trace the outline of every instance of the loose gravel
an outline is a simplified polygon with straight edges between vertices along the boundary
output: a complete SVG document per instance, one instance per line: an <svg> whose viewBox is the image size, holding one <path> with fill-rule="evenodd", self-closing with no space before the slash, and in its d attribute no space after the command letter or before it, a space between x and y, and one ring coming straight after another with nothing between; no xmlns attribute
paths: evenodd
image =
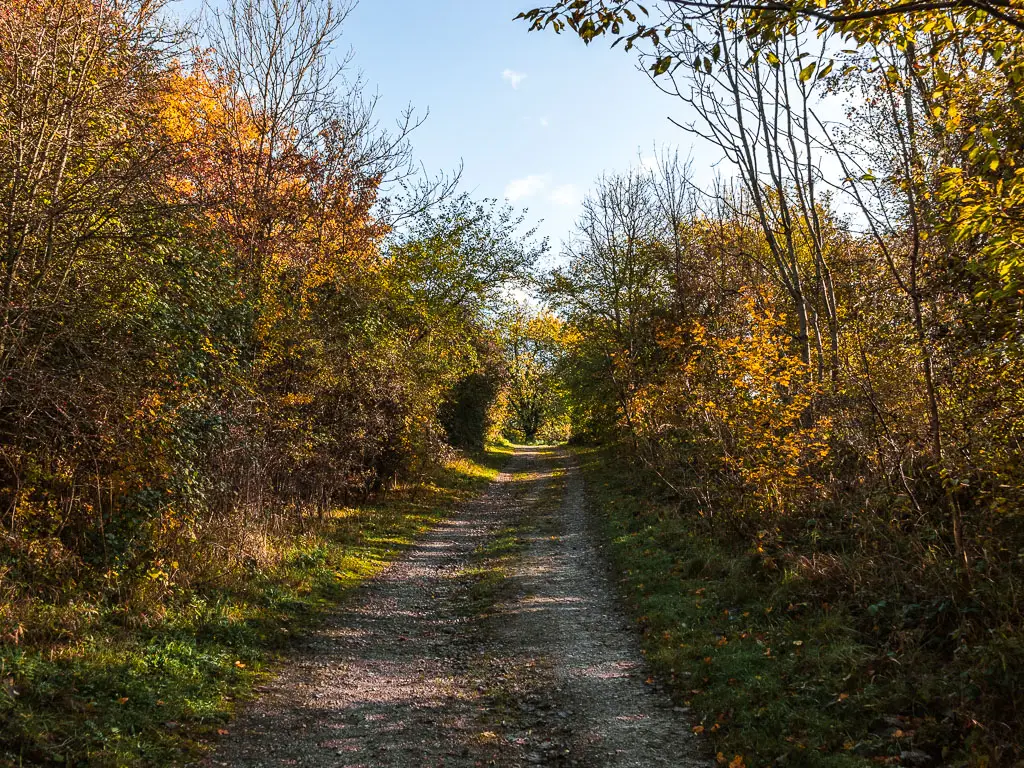
<svg viewBox="0 0 1024 768"><path fill-rule="evenodd" d="M522 448L482 497L465 505L339 608L319 631L306 638L295 659L235 721L207 760L208 764L260 768L283 766L362 768L564 766L709 766L712 762L700 757L686 717L646 677L636 636L616 604L613 585L588 522L582 478L565 450ZM516 529L522 545L491 605L482 607L473 590L473 576L490 541Z"/></svg>

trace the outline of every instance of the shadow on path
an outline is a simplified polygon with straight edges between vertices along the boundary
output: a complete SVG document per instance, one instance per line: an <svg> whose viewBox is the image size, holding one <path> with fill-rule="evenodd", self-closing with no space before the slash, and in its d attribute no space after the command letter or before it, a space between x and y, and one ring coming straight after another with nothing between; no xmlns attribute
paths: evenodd
<svg viewBox="0 0 1024 768"><path fill-rule="evenodd" d="M365 586L331 617L325 628L309 637L295 660L235 722L207 763L234 766L324 766L352 768L555 765L603 766L694 765L689 728L643 683L637 642L614 606L611 587L585 525L581 479L564 452L556 449L520 449L484 495L454 511L452 518L425 535L406 555ZM472 614L467 574L477 553L498 533L525 520L535 529L512 580L514 598L502 603L484 619ZM550 491L562 486L552 478L559 469L568 471L564 501L551 505Z"/></svg>

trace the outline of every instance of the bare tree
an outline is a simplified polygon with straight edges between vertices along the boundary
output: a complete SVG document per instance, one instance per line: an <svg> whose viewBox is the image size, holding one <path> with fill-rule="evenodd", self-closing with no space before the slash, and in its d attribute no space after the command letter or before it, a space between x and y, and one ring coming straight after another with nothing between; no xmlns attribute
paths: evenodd
<svg viewBox="0 0 1024 768"><path fill-rule="evenodd" d="M915 70L913 46L908 50L875 46L873 53L887 74L881 78L877 73L862 80L863 93L851 127L827 131L824 121L818 121L843 169L844 182L841 186L857 206L869 237L907 303L907 316L920 357L924 404L928 419L929 452L938 467L945 467L946 461L935 347L935 295L934 279L939 261L950 256L939 251L931 235L942 217L934 211L936 169L950 164L942 141L936 141L923 115L930 108L929 94L935 89L922 81L922 75ZM946 502L951 519L958 559L967 567L961 515L957 502L946 493Z"/></svg>
<svg viewBox="0 0 1024 768"><path fill-rule="evenodd" d="M342 55L337 51L344 24L355 3L350 0L231 0L225 9L208 9L206 36L212 48L213 62L221 78L223 109L229 121L230 150L237 168L236 189L228 189L225 198L239 220L249 220L247 250L253 271L258 273L263 260L261 251L280 223L280 194L306 158L328 156L378 189L376 212L384 224L392 228L455 194L462 169L430 176L413 158L410 136L428 117L406 106L391 129L382 126L377 116L378 96L367 95L361 76L351 73L352 52Z"/></svg>
<svg viewBox="0 0 1024 768"><path fill-rule="evenodd" d="M796 345L805 364L816 360L820 378L827 367L834 384L838 371L839 317L828 251L827 233L822 218L820 154L820 139L815 135L811 109L821 77L831 69L827 38L808 51L802 37L784 38L758 48L737 31L737 20L723 12L694 27L692 33L676 35L656 50L655 57L669 55L694 63L690 67L680 66L667 73L667 78L652 78L660 88L682 100L698 117L679 126L720 148L738 170L744 193L767 244L768 258L764 266L787 292L798 323ZM824 314L830 351L823 350L819 313ZM669 22L682 20L671 16Z"/></svg>
<svg viewBox="0 0 1024 768"><path fill-rule="evenodd" d="M350 58L332 56L344 21L353 6L345 0L339 5L332 0L230 0L225 8L208 10L206 36L212 48L212 59L220 79L218 90L227 127L225 139L234 170L224 197L245 250L245 268L258 285L271 242L290 207L282 204L289 182L298 174L306 159L313 155L335 115L339 87Z"/></svg>
<svg viewBox="0 0 1024 768"><path fill-rule="evenodd" d="M685 276L687 257L687 246L684 235L685 228L698 214L698 191L692 181L692 165L690 159L682 160L678 152L662 149L655 157L653 165L649 170L653 200L658 219L664 229L662 237L670 246L676 298L680 317L686 317L689 313L689 307L685 306L686 294L682 287Z"/></svg>
<svg viewBox="0 0 1024 768"><path fill-rule="evenodd" d="M653 349L650 321L668 293L668 266L663 238L665 227L654 191L654 178L642 170L622 175L602 177L598 182L596 191L585 200L575 236L564 248L569 264L553 272L545 293L554 306L584 323L592 337L602 349L614 394L627 426L632 430L631 394L637 383L633 375L643 367L637 364Z"/></svg>

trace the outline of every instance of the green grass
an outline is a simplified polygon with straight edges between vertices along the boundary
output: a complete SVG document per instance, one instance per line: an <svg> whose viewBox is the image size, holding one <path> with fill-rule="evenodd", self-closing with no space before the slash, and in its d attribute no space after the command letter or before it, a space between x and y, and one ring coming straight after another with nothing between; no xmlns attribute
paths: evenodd
<svg viewBox="0 0 1024 768"><path fill-rule="evenodd" d="M254 686L269 675L296 636L312 627L354 587L376 574L420 534L446 516L454 505L480 492L512 451L499 448L473 460L458 460L416 490L355 509L339 509L304 534L279 540L273 568L237 571L211 585L174 589L159 607L159 617L127 612L123 605L91 603L84 597L66 599L60 607L35 605L36 613L64 617L65 629L54 627L55 642L33 644L6 642L0 646L0 766L48 764L111 766L161 765L197 757L205 739L230 728L230 717L237 703L252 695Z"/></svg>
<svg viewBox="0 0 1024 768"><path fill-rule="evenodd" d="M956 686L956 679L935 660L899 656L899 649L879 647L863 631L865 617L853 615L859 606L839 600L829 605L800 571L772 565L749 543L733 543L709 535L675 506L657 498L654 484L607 451L580 448L577 452L587 479L588 494L608 541L622 591L643 633L644 652L654 673L664 681L679 704L690 707L696 729L720 763L728 764L740 756L745 766L785 765L839 768L883 764L902 764L916 756L906 754L924 748L945 765L983 764L970 759L956 742L960 737L928 703L929 687Z"/></svg>
<svg viewBox="0 0 1024 768"><path fill-rule="evenodd" d="M540 496L519 515L474 551L469 567L461 574L469 583L469 602L466 607L467 615L481 616L488 614L497 603L512 596L509 578L516 563L528 545L527 538L551 527L550 513L561 503L565 486L565 468L559 467L552 470L550 478L539 488ZM516 480L518 487L515 491L519 496L527 492L536 479L528 474Z"/></svg>

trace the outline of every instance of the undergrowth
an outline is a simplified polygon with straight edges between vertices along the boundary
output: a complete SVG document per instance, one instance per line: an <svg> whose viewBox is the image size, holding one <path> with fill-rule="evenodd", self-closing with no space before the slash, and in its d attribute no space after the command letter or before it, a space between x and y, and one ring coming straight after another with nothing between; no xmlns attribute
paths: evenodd
<svg viewBox="0 0 1024 768"><path fill-rule="evenodd" d="M387 499L355 508L338 509L304 525L304 530L263 542L270 551L266 566L244 559L236 563L222 563L215 581L170 580L158 604L137 606L68 589L50 601L3 605L8 622L17 628L0 643L0 766L47 764L114 766L164 764L199 755L203 741L229 730L232 711L272 669L294 637L312 626L354 587L376 574L417 536L447 515L452 505L479 493L512 451L495 448L480 456L454 460L416 486L394 492Z"/></svg>
<svg viewBox="0 0 1024 768"><path fill-rule="evenodd" d="M1003 706L1000 721L1011 724L1020 705L1021 643L998 633L968 639L963 636L969 617L951 618L949 633L912 630L924 610L943 611L938 596L931 603L905 589L882 594L853 586L844 575L873 566L871 559L851 546L843 556L819 557L810 537L792 536L786 552L765 553L755 542L714 530L657 492L657 483L607 449L576 449L587 480L589 499L607 539L622 591L643 633L644 653L653 671L666 682L679 704L690 708L694 732L706 738L719 763L735 766L818 766L836 768L881 764L923 766L1019 766L1020 733L996 732L991 720L987 727L970 713ZM893 583L914 578L911 572L885 575Z"/></svg>

